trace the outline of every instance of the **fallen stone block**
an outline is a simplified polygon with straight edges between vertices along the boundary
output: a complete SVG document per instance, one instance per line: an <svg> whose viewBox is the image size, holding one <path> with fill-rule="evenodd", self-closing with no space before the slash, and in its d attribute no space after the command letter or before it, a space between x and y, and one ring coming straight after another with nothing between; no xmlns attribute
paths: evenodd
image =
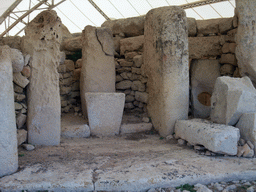
<svg viewBox="0 0 256 192"><path fill-rule="evenodd" d="M243 113L256 112L256 91L249 77L238 78L226 77L219 77L216 81L211 101L211 114L210 116L212 121L216 123L222 124L235 125Z"/></svg>
<svg viewBox="0 0 256 192"><path fill-rule="evenodd" d="M121 132L119 133L123 134L130 133L135 133L147 131L150 131L152 128L153 127L151 123L134 123L132 124L125 124L121 125Z"/></svg>
<svg viewBox="0 0 256 192"><path fill-rule="evenodd" d="M114 135L119 134L120 130L120 127L122 119L125 100L125 94L123 93L97 93L87 92L89 93L85 93L85 97L88 117L90 130L92 135L98 135L103 136Z"/></svg>
<svg viewBox="0 0 256 192"><path fill-rule="evenodd" d="M202 145L206 148L216 153L226 154L231 155L236 155L237 153L237 143L239 139L240 136L239 129L234 127L225 125L212 123L206 120L198 119L194 119L192 120L177 120L176 124L175 125L175 136L179 137L189 142L190 144L195 145Z"/></svg>
<svg viewBox="0 0 256 192"><path fill-rule="evenodd" d="M247 141L251 141L254 146L254 152L256 152L256 113L244 113L240 118L237 124L236 125L237 128L239 128L241 136L241 138Z"/></svg>
<svg viewBox="0 0 256 192"><path fill-rule="evenodd" d="M81 36L77 36L79 37L75 37L69 38L67 39L62 42L62 48L63 50L72 51L72 52L74 51L78 51L82 49L82 43Z"/></svg>

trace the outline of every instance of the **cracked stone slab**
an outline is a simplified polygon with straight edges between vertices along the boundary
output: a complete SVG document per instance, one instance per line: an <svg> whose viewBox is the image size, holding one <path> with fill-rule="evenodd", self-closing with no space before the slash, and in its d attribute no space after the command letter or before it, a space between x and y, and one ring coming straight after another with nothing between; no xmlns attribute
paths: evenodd
<svg viewBox="0 0 256 192"><path fill-rule="evenodd" d="M32 166L24 168L24 169L18 172L13 175L7 176L0 180L0 191L4 192L15 191L20 191L24 190L33 191L47 190L58 191L93 191L94 187L92 179L92 174L93 170L88 169L88 165L84 165L81 161L73 161L68 164L64 166L60 163L56 162L52 164L36 164ZM73 168L75 167L79 167L79 170Z"/></svg>

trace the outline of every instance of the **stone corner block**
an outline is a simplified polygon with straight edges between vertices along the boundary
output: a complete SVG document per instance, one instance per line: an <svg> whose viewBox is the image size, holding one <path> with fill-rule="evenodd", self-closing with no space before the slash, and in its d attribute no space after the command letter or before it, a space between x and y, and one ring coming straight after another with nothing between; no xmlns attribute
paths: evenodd
<svg viewBox="0 0 256 192"><path fill-rule="evenodd" d="M92 135L108 136L113 135L119 134L120 130L125 100L125 94L121 93L103 93L97 92L99 93L87 92L89 93L85 93L85 97L88 117L90 130Z"/></svg>
<svg viewBox="0 0 256 192"><path fill-rule="evenodd" d="M238 78L226 77L221 77L217 78L212 96L211 103L211 120L216 123L232 125L236 124L243 113L250 112L256 112L256 91L249 77Z"/></svg>
<svg viewBox="0 0 256 192"><path fill-rule="evenodd" d="M236 155L237 153L237 143L240 137L240 134L239 129L234 127L221 124L217 124L201 119L193 119L191 120L177 120L175 126L175 134L176 136L185 140L189 142L190 144L195 145L199 144L216 153L226 154L231 155Z"/></svg>

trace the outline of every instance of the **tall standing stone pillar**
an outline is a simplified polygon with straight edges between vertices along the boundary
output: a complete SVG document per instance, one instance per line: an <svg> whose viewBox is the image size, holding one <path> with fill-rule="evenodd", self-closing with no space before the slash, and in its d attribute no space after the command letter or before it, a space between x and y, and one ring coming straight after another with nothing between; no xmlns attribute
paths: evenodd
<svg viewBox="0 0 256 192"><path fill-rule="evenodd" d="M0 113L0 177L15 172L18 168L18 162L17 141L17 135L14 104L13 78L12 65L10 55L10 48L7 46L1 46L0 49L0 104L1 108Z"/></svg>
<svg viewBox="0 0 256 192"><path fill-rule="evenodd" d="M244 76L249 76L251 80L255 83L256 83L256 16L255 12L256 8L256 1L254 0L236 0L236 9L238 16L239 25L238 26L238 30L236 36L236 41L237 45L236 50L236 55L238 62L238 66L240 70L241 75Z"/></svg>
<svg viewBox="0 0 256 192"><path fill-rule="evenodd" d="M82 52L82 64L80 82L80 89L81 99L83 114L87 114L85 97L85 93L89 92L93 92L114 93L115 91L115 74L114 51L114 46L112 34L111 30L108 28L103 28L105 27L98 28L91 26L86 26L83 31L82 36L83 45Z"/></svg>
<svg viewBox="0 0 256 192"><path fill-rule="evenodd" d="M32 21L28 25L25 30L25 36L23 44L23 51L29 53L33 59L30 63L31 69L30 83L28 89L28 115L27 119L28 133L28 142L37 145L58 145L60 142L60 135L61 131L60 124L61 112L59 86L59 75L57 69L60 58L60 53L59 49L61 40L62 39L61 22L55 11L43 11Z"/></svg>
<svg viewBox="0 0 256 192"><path fill-rule="evenodd" d="M163 137L173 133L175 121L178 119L188 119L189 95L189 78L188 55L188 33L187 20L185 12L182 8L176 7L163 7L159 8L153 9L147 13L145 23L144 36L145 40L144 49L144 65L143 67L148 78L148 90L149 94L148 103L148 111L154 126Z"/></svg>

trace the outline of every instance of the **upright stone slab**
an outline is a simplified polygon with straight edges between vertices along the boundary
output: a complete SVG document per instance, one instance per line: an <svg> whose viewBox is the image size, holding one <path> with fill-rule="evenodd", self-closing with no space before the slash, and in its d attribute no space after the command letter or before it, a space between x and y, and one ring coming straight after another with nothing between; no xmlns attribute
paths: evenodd
<svg viewBox="0 0 256 192"><path fill-rule="evenodd" d="M94 93L90 92L92 93L85 93L85 96L88 116L90 131L92 135L101 136L106 136L115 135L119 134L122 118L125 100L125 94L123 93Z"/></svg>
<svg viewBox="0 0 256 192"><path fill-rule="evenodd" d="M0 104L1 108L0 113L0 177L15 172L18 168L18 163L17 140L17 135L15 115L14 104L14 96L13 85L12 64L10 55L11 49L7 46L0 46Z"/></svg>
<svg viewBox="0 0 256 192"><path fill-rule="evenodd" d="M206 118L210 116L211 104L211 97L216 79L220 76L220 65L218 61L219 60L210 60L204 59L206 60L193 60L191 67L191 75L192 97L192 113L194 117L199 118Z"/></svg>
<svg viewBox="0 0 256 192"><path fill-rule="evenodd" d="M187 20L185 12L182 8L176 7L164 7L153 9L147 13L145 23L145 31L144 36L145 40L144 49L144 66L145 72L148 77L148 90L149 94L148 103L148 111L153 123L153 125L159 132L162 136L166 136L172 134L174 130L174 124L177 119L187 119L188 115L189 97L189 85L188 50L188 41Z"/></svg>
<svg viewBox="0 0 256 192"><path fill-rule="evenodd" d="M255 36L256 32L256 16L255 12L256 8L256 1L252 0L236 0L236 9L238 16L238 22L239 20L238 28L236 36L236 41L237 45L236 50L236 55L238 62L239 69L242 76L249 76L255 84L256 82L256 40Z"/></svg>
<svg viewBox="0 0 256 192"><path fill-rule="evenodd" d="M240 118L237 124L236 125L237 128L239 128L241 136L241 138L245 139L247 142L248 140L252 142L254 146L254 152L256 152L256 113L244 113Z"/></svg>
<svg viewBox="0 0 256 192"><path fill-rule="evenodd" d="M59 86L59 75L57 69L60 59L60 53L59 49L61 40L62 39L61 22L55 11L43 11L29 23L25 30L25 36L23 46L23 51L29 53L32 58L30 65L31 69L30 83L28 89L28 114L27 118L28 134L28 142L32 144L41 145L58 145L60 142L60 137L61 131L60 120L61 112Z"/></svg>
<svg viewBox="0 0 256 192"><path fill-rule="evenodd" d="M202 145L206 148L214 152L219 153L232 155L236 155L237 153L237 143L240 137L239 129L234 127L225 125L212 123L206 120L198 119L193 119L191 120L178 120L175 125L175 136L183 139L189 142L190 144L195 145Z"/></svg>
<svg viewBox="0 0 256 192"><path fill-rule="evenodd" d="M85 93L90 92L115 92L115 74L114 51L114 46L112 34L111 30L108 28L98 28L90 26L86 26L83 31L82 38L83 43L82 54L82 64L80 80L80 91L82 106L83 113L86 114L86 108Z"/></svg>
<svg viewBox="0 0 256 192"><path fill-rule="evenodd" d="M216 81L211 101L211 120L217 123L222 124L235 125L243 113L256 112L256 91L249 77L237 78L228 77L222 76L224 77L219 77Z"/></svg>

